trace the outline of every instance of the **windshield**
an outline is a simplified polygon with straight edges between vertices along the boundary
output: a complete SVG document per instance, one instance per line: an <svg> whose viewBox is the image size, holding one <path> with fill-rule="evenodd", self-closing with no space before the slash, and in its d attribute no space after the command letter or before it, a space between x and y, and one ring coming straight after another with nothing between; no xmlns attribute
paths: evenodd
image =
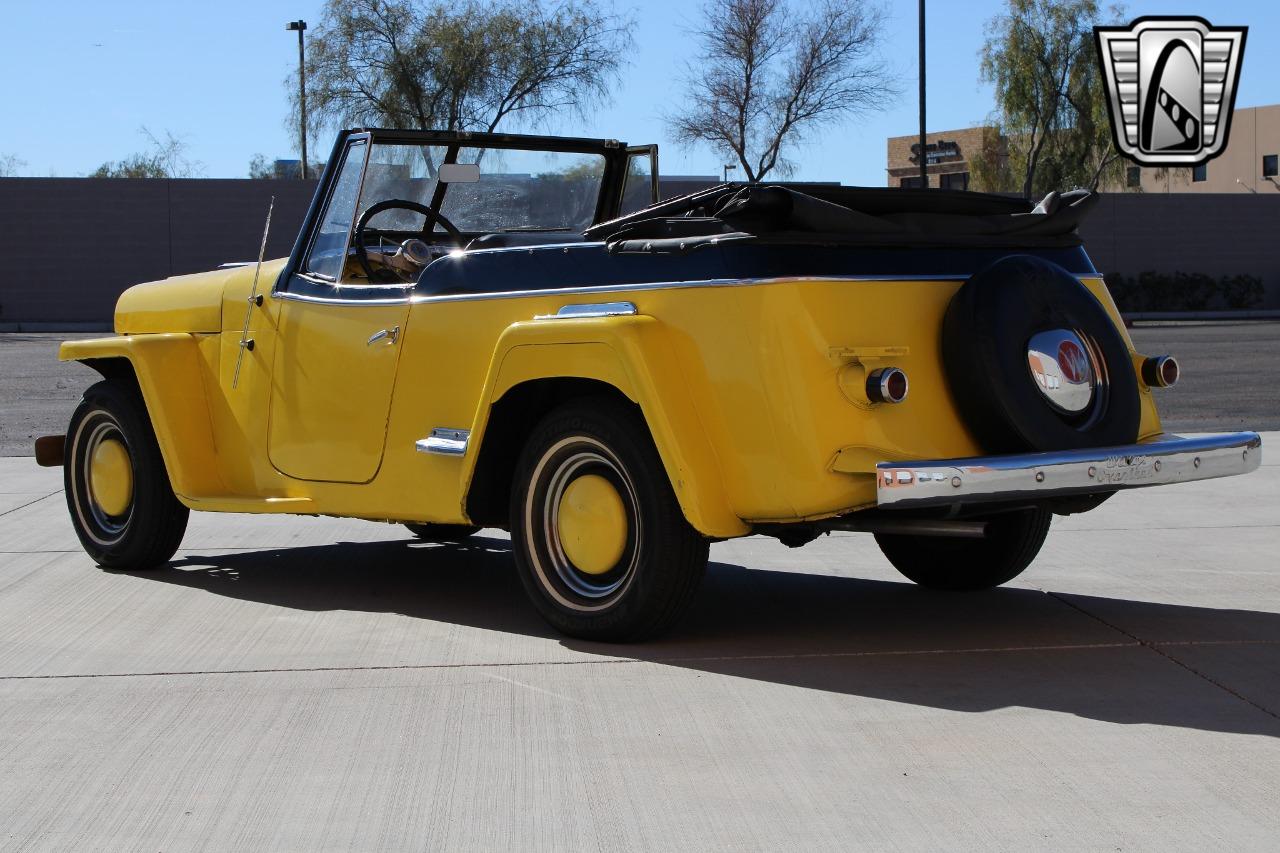
<svg viewBox="0 0 1280 853"><path fill-rule="evenodd" d="M358 206L357 218L373 204L390 199L403 199L429 206L443 193L439 209L460 231L474 233L510 231L582 231L593 223L605 163L602 155L490 148L460 148L452 162L479 166L479 178L473 182L438 184L438 168L448 160L446 146L391 144L375 144L371 151ZM420 231L424 225L424 215L395 208L374 216L369 226L386 231Z"/></svg>

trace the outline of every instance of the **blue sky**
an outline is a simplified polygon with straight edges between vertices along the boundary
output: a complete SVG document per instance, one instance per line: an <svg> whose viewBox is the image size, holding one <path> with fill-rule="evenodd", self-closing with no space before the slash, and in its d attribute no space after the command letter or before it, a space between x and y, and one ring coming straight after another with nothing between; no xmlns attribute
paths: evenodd
<svg viewBox="0 0 1280 853"><path fill-rule="evenodd" d="M0 156L13 155L26 162L19 174L76 176L145 148L139 127L184 138L190 158L202 162L207 177L243 177L255 152L271 158L297 156L286 128L285 74L296 64L296 36L284 30L285 21L299 17L318 23L321 0L110 2L4 0L0 20L6 37L0 59ZM680 96L679 69L695 43L689 33L698 10L695 0L616 1L619 9L631 11L638 23L635 52L615 98L585 121L556 121L546 131L659 143L664 174L719 174L721 160L707 149L683 149L669 139L661 116ZM883 54L903 82L903 95L889 111L856 118L811 140L797 154L796 178L883 186L886 137L916 132L916 1L889 0ZM944 130L979 125L992 109L991 92L978 81L978 53L986 24L1004 5L998 0L933 2L928 9L929 129ZM1237 107L1280 103L1280 2L1212 2L1128 2L1131 18L1143 14L1200 14L1214 23L1250 26ZM330 140L317 144L325 154Z"/></svg>

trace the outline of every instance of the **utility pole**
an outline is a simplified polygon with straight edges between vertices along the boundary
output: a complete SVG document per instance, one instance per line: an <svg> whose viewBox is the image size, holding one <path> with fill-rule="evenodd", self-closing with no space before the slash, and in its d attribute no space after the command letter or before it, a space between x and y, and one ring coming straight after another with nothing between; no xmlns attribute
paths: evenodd
<svg viewBox="0 0 1280 853"><path fill-rule="evenodd" d="M926 47L925 24L925 0L919 0L919 148L918 152L921 184L922 188L928 188L926 142Z"/></svg>
<svg viewBox="0 0 1280 853"><path fill-rule="evenodd" d="M306 125L305 63L304 58L304 32L307 27L305 20L289 21L286 26L287 31L296 31L298 35L300 122L301 175L304 180L309 177L307 150Z"/></svg>

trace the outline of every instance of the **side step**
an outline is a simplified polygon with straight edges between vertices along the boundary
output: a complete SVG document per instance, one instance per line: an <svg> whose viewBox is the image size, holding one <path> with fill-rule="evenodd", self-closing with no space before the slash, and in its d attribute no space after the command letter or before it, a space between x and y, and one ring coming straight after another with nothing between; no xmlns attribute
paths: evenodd
<svg viewBox="0 0 1280 853"><path fill-rule="evenodd" d="M179 496L180 501L191 509L201 511L222 512L307 514L314 501L308 497L259 497L236 495L216 495L195 497Z"/></svg>

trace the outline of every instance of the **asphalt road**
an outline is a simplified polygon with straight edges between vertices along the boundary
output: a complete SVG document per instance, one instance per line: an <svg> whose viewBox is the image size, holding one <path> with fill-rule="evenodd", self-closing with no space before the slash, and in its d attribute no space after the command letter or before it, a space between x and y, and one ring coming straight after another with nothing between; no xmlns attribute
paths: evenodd
<svg viewBox="0 0 1280 853"><path fill-rule="evenodd" d="M96 336L81 334L0 333L0 456L33 455L32 442L40 435L64 433L71 414L85 388L101 377L93 370L75 363L62 363L57 360L57 349L62 340Z"/></svg>
<svg viewBox="0 0 1280 853"><path fill-rule="evenodd" d="M1149 354L1174 353L1183 367L1183 379L1176 387L1160 392L1159 403L1166 429L1173 431L1226 431L1240 429L1280 430L1280 394L1275 387L1273 363L1280 350L1280 322L1251 322L1156 325L1143 326L1130 331L1139 350ZM62 433L83 389L99 378L92 370L79 365L58 363L56 353L60 340L87 335L0 333L0 456L30 455L35 436Z"/></svg>
<svg viewBox="0 0 1280 853"><path fill-rule="evenodd" d="M867 536L836 534L794 551L758 537L714 545L709 575L689 616L667 639L641 646L607 646L560 639L533 614L514 576L506 536L489 530L460 547L413 542L400 527L348 520L196 514L172 568L133 575L97 570L77 546L55 472L20 457L0 461L0 848L16 850L921 850L1275 850L1280 833L1280 514L1280 434L1266 435L1270 463L1246 477L1122 493L1093 513L1057 520L1038 562L1007 588L979 594L933 594L900 581Z"/></svg>

